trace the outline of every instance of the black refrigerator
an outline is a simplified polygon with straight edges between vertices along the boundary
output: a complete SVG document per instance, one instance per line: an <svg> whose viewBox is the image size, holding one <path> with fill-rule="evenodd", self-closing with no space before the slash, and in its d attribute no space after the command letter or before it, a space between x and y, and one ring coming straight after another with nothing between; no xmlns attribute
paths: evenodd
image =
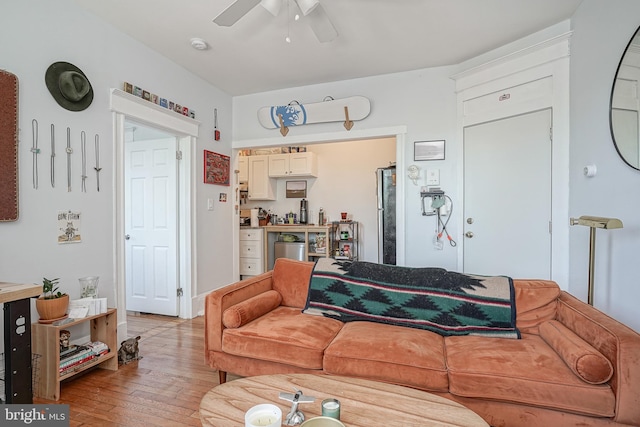
<svg viewBox="0 0 640 427"><path fill-rule="evenodd" d="M396 265L396 166L389 166L391 167L377 169L377 199L378 221L378 263Z"/></svg>

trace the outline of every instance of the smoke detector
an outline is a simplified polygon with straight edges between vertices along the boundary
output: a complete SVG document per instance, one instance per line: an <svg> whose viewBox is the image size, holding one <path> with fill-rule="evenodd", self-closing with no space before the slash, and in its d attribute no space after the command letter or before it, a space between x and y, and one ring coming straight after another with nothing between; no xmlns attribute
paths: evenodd
<svg viewBox="0 0 640 427"><path fill-rule="evenodd" d="M209 46L208 45L206 41L200 38L192 38L190 41L192 47L197 50L207 50Z"/></svg>

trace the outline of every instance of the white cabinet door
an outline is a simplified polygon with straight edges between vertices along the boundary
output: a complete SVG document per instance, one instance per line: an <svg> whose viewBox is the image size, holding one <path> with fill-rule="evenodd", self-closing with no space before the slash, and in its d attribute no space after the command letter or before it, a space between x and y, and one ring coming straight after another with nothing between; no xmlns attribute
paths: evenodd
<svg viewBox="0 0 640 427"><path fill-rule="evenodd" d="M269 156L249 156L248 191L248 198L251 200L275 200L274 181L269 176L269 165L268 160Z"/></svg>
<svg viewBox="0 0 640 427"><path fill-rule="evenodd" d="M269 176L274 177L285 177L289 176L290 163L289 158L290 154L278 154L276 155L269 155Z"/></svg>
<svg viewBox="0 0 640 427"><path fill-rule="evenodd" d="M315 153L309 152L302 153L293 153L289 154L289 176L308 176L317 177L317 159Z"/></svg>
<svg viewBox="0 0 640 427"><path fill-rule="evenodd" d="M281 154L269 155L269 175L272 177L317 177L317 158L314 152L304 152L302 153Z"/></svg>
<svg viewBox="0 0 640 427"><path fill-rule="evenodd" d="M238 177L239 182L244 183L248 182L248 157L244 156L240 156L238 159L238 168L239 172Z"/></svg>

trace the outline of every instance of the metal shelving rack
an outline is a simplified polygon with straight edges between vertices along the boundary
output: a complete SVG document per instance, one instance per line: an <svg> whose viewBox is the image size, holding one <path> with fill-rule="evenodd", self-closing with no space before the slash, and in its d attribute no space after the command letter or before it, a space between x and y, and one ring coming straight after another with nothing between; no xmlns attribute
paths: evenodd
<svg viewBox="0 0 640 427"><path fill-rule="evenodd" d="M329 255L334 259L354 261L358 259L359 251L359 223L356 221L349 221L335 221L331 223L331 233L333 237L331 240L332 250Z"/></svg>

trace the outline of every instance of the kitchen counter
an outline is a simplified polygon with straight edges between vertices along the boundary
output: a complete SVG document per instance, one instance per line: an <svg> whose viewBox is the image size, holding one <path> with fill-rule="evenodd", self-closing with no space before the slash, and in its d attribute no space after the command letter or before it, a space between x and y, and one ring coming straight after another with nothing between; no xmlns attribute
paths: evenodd
<svg viewBox="0 0 640 427"><path fill-rule="evenodd" d="M323 230L328 228L328 226L317 226L313 224L278 224L276 225L269 225L261 227L268 232L286 232L287 230L290 232L304 232L310 229L314 229L311 231L319 230Z"/></svg>

